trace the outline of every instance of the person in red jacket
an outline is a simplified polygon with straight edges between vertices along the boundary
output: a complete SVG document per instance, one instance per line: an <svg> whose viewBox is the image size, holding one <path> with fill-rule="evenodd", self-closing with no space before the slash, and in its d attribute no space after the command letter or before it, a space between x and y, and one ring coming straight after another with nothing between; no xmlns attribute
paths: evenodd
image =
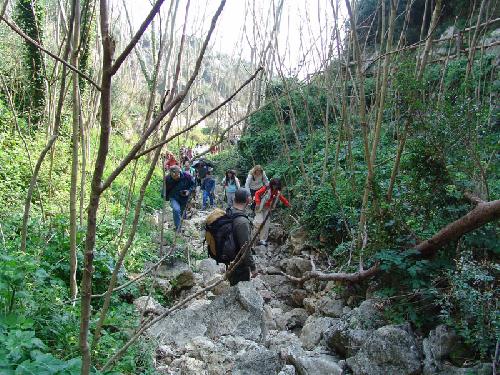
<svg viewBox="0 0 500 375"><path fill-rule="evenodd" d="M164 168L167 172L172 166L177 165L178 165L178 163L173 153L169 151L167 151L166 154L164 161Z"/></svg>
<svg viewBox="0 0 500 375"><path fill-rule="evenodd" d="M290 203L288 201L281 193L281 181L277 178L272 178L268 186L264 186L255 193L256 214L254 220L254 228L257 230L264 221L269 212L275 208L279 199L286 207L290 207ZM267 242L269 231L270 217L266 222L260 233L260 238L259 245L267 246Z"/></svg>

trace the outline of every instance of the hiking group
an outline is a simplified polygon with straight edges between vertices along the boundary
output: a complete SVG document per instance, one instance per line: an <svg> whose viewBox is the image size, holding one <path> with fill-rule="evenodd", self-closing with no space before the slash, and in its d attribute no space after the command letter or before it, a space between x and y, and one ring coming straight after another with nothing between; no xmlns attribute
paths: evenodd
<svg viewBox="0 0 500 375"><path fill-rule="evenodd" d="M182 165L179 164L172 153L163 154L163 165L165 176L162 191L162 197L170 202L176 232L180 234L182 226L182 220L187 218L187 213L196 199L198 188L201 193L202 210L213 209L206 219L205 228L205 239L208 249L208 255L226 266L235 261L235 268L228 276L229 284L234 285L240 281L247 281L257 273L250 246L252 236L258 232L259 245L267 246L270 222L270 214L280 201L287 207L291 205L281 193L282 187L281 181L278 177L269 179L260 164L255 166L248 173L244 186L240 184L236 171L231 169L226 171L221 183L224 204L218 204L226 208L217 207L216 190L217 182L213 172L213 166L208 160L202 159L195 160L181 157Z"/></svg>

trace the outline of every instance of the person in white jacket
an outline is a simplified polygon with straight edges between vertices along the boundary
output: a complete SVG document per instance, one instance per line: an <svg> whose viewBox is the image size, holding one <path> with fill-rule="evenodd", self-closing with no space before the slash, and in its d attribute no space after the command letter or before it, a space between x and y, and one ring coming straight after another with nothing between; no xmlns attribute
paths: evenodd
<svg viewBox="0 0 500 375"><path fill-rule="evenodd" d="M245 187L250 193L253 200L256 193L261 187L269 185L269 181L261 165L255 165L249 172L245 183ZM252 211L256 210L255 209L255 202L253 202L251 206Z"/></svg>

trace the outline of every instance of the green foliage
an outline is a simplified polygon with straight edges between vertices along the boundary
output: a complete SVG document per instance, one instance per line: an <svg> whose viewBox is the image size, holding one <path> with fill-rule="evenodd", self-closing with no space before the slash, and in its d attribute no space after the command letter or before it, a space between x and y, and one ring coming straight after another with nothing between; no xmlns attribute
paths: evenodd
<svg viewBox="0 0 500 375"><path fill-rule="evenodd" d="M384 115L371 196L368 201L366 234L368 241L362 252L366 265L379 260L383 271L377 293L388 298L387 317L394 322L410 321L423 330L434 328L437 317L457 330L478 358L486 358L491 354L498 336L498 323L492 316L498 296L493 293L493 278L499 271L490 267L500 250L493 225L483 227L463 237L462 247L474 254L471 261L475 266L475 274L490 275L487 282L473 284L455 263L456 243L447 244L433 260L420 258L412 248L418 241L432 236L449 223L465 215L472 207L463 197L463 191L479 191L493 198L499 195L498 164L492 158L498 145L498 130L491 115L489 94L499 91L491 81L492 63L490 56L475 59L470 80L464 80L467 60L463 58L451 61L445 71L438 64L429 64L421 80L416 79L414 55L400 55L394 66ZM291 198L292 213L308 231L310 244L329 253L336 264L344 264L360 252L356 234L366 176L362 137L359 127L354 127L349 144L342 129L337 108L333 106L328 127L329 143L322 118L326 109L325 98L320 92L321 76L307 86L290 81L270 85L266 93L276 99L276 104L269 104L250 118L247 130L239 143L238 154L228 153L222 158L224 165L238 165L244 172L256 164L262 164L269 177L280 176L285 182L285 194ZM391 203L385 200L397 148L406 122L408 126L407 139ZM375 78L369 76L366 81L367 103L372 105ZM296 117L297 135L292 130L292 114ZM482 95L471 100L471 93L477 92L479 86ZM350 112L351 123L357 124L357 114ZM461 300L460 295L470 293L469 298ZM300 166L303 161L306 172L304 176ZM354 84L347 82L348 92ZM339 133L342 138L337 152ZM475 313L481 319L472 321ZM442 86L442 93L435 89ZM288 97L285 88L291 90Z"/></svg>
<svg viewBox="0 0 500 375"><path fill-rule="evenodd" d="M11 315L0 317L0 373L8 375L40 374L53 375L75 375L80 373L81 369L81 360L78 358L67 360L61 360L48 353L48 346L43 343L36 335L32 321L21 316Z"/></svg>
<svg viewBox="0 0 500 375"><path fill-rule="evenodd" d="M32 117L36 124L40 119L41 113L43 109L45 101L44 70L42 53L38 48L27 42L26 41L24 58L29 90L19 104L20 109L24 112L32 111ZM42 1L18 0L15 7L15 18L18 24L25 33L34 40L41 44L43 38L44 8Z"/></svg>
<svg viewBox="0 0 500 375"><path fill-rule="evenodd" d="M463 252L458 260L455 269L447 272L446 277L450 285L446 293L435 293L437 299L441 308L440 314L446 323L454 327L470 346L478 350L483 358L487 358L492 352L491 343L497 342L500 338L500 321L498 313L500 307L498 303L499 299L498 286L496 281L499 277L500 269L498 264L475 260L471 252Z"/></svg>

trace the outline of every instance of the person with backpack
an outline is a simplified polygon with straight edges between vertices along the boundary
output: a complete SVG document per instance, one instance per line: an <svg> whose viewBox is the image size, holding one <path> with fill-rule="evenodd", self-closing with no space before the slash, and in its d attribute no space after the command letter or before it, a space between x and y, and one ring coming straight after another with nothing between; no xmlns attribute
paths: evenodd
<svg viewBox="0 0 500 375"><path fill-rule="evenodd" d="M212 172L210 168L207 172L206 178L204 180L201 186L201 190L203 191L203 197L202 210L205 210L207 206L208 199L210 199L210 206L213 207L214 205L215 186L216 184L215 178L212 176Z"/></svg>
<svg viewBox="0 0 500 375"><path fill-rule="evenodd" d="M194 181L191 175L186 172L182 172L179 166L175 165L169 168L169 173L165 178L163 192L164 199L169 200L172 210L174 223L177 231L180 231L181 217L185 210L191 193L194 189L195 185Z"/></svg>
<svg viewBox="0 0 500 375"><path fill-rule="evenodd" d="M228 208L232 207L234 201L235 193L240 187L240 183L238 178L236 176L236 171L232 170L227 170L224 179L222 180L222 184L224 187L227 200L227 202Z"/></svg>
<svg viewBox="0 0 500 375"><path fill-rule="evenodd" d="M257 230L264 221L266 217L276 206L278 198L286 207L290 207L290 203L288 201L281 193L282 186L280 178L272 178L268 186L264 186L255 193L256 214L254 220L254 226ZM265 223L260 233L260 237L259 245L267 246L267 242L269 231L270 220L268 219Z"/></svg>
<svg viewBox="0 0 500 375"><path fill-rule="evenodd" d="M256 192L264 186L268 185L269 181L263 169L260 165L255 165L249 172L245 184L245 188L248 189L251 195L252 199L254 198ZM251 206L252 211L256 210L255 209L255 202L253 202Z"/></svg>
<svg viewBox="0 0 500 375"><path fill-rule="evenodd" d="M202 183L205 178L208 171L209 167L206 162L202 160L198 163L197 163L195 168L196 170L197 182L198 186L201 186Z"/></svg>
<svg viewBox="0 0 500 375"><path fill-rule="evenodd" d="M205 238L208 244L209 256L215 259L219 263L223 263L228 265L235 260L238 254L247 243L249 244L251 240L251 227L250 220L244 212L250 200L250 196L247 190L243 188L239 188L235 193L234 202L233 206L225 211L217 209L207 217ZM245 256L241 262L228 277L230 285L235 285L241 281L248 281L257 275L255 263L251 251L247 250Z"/></svg>

